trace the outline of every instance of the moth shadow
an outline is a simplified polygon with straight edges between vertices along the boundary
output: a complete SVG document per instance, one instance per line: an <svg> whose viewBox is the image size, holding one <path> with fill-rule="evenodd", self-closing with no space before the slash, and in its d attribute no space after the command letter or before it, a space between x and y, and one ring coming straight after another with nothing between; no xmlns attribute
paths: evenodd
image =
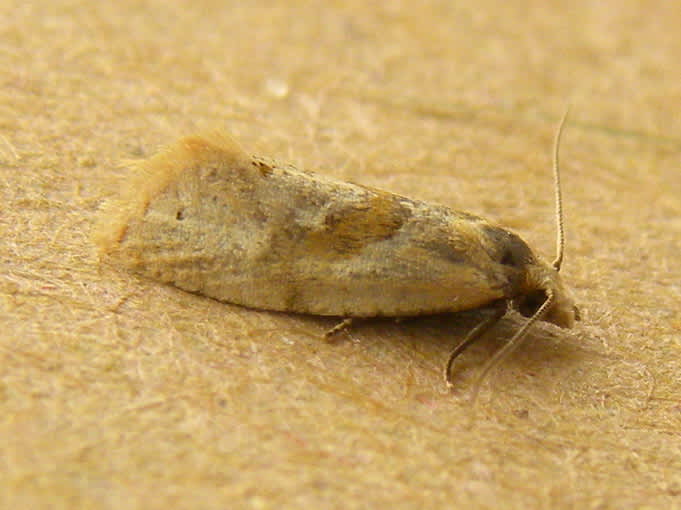
<svg viewBox="0 0 681 510"><path fill-rule="evenodd" d="M467 335L470 331L492 314L494 310L478 309L472 311L401 318L380 317L355 319L351 324L334 333L327 341L329 345L327 363L334 363L334 346L343 350L345 356L351 355L358 370L364 367L394 371L398 378L409 371L426 386L444 386L445 367L452 351ZM582 360L593 357L594 353L580 345L578 333L540 321L532 327L522 343L490 376L501 386L524 384L533 381L547 381L572 377ZM514 312L507 314L487 332L457 357L451 369L454 394L468 392L487 361L510 340L527 319ZM297 317L299 331L318 338L320 342L324 341L324 334L344 321L343 317L324 317L282 313L290 318ZM361 348L348 350L349 344L354 344Z"/></svg>
<svg viewBox="0 0 681 510"><path fill-rule="evenodd" d="M493 311L484 309L471 311L396 319L392 318L374 318L355 321L343 334L361 336L362 342L384 342L398 345L402 352L424 360L424 364L443 375L446 364L452 351L476 325L485 320ZM576 342L578 336L572 331L540 321L530 329L522 343L502 364L498 370L510 369L514 372L521 372L530 377L540 377L548 372L559 375L572 372L577 364L590 355ZM454 385L471 381L491 357L510 340L527 319L516 313L509 313L457 357L452 367Z"/></svg>

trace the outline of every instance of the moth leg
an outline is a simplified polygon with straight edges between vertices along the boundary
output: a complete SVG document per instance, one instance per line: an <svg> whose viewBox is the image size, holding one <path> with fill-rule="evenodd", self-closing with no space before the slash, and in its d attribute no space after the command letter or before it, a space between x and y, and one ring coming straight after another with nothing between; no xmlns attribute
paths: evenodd
<svg viewBox="0 0 681 510"><path fill-rule="evenodd" d="M449 357L444 373L444 377L448 388L453 388L452 376L451 372L453 363L457 357L478 339L480 338L505 315L507 307L507 303L503 301L496 305L493 315L492 315L481 322L467 334L465 338L453 349Z"/></svg>
<svg viewBox="0 0 681 510"><path fill-rule="evenodd" d="M331 341L333 336L342 331L349 328L354 322L354 318L346 318L324 333L324 338L327 342Z"/></svg>

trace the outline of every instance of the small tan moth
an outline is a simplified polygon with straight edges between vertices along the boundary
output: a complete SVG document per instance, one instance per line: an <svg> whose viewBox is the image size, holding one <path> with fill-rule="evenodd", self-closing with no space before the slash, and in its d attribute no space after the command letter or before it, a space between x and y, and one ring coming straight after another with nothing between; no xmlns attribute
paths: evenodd
<svg viewBox="0 0 681 510"><path fill-rule="evenodd" d="M211 132L183 139L153 157L131 164L135 175L124 184L119 198L104 204L94 235L100 254L139 273L215 299L259 309L342 317L409 316L492 307L495 314L475 328L451 354L445 374L449 384L452 360L503 316L510 305L529 320L484 368L483 376L522 340L530 326L539 319L570 328L576 316L576 308L559 275L563 248L562 220L558 220L559 256L552 265L541 260L519 236L478 216L437 205L279 165L262 158L248 156L228 134ZM564 118L557 133L554 156L558 218L560 214L557 155Z"/></svg>

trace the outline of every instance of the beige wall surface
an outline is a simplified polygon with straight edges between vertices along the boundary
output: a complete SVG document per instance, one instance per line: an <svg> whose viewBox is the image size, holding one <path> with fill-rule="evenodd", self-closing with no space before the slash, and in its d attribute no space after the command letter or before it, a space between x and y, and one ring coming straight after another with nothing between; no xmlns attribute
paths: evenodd
<svg viewBox="0 0 681 510"><path fill-rule="evenodd" d="M0 8L0 508L464 508L681 508L681 37L681 10L676 2L401 1L181 2L3 1ZM402 321L374 320L359 324L330 344L321 339L335 319L252 310L194 295L100 262L89 236L101 203L114 196L128 173L120 161L145 157L181 136L216 127L230 132L250 151L333 176L479 214L515 230L546 258L552 257L554 237L551 143L558 121L569 103L573 106L561 149L567 245L563 274L581 308L583 320L569 331L538 323L523 346L486 381L474 414L468 399L482 364L522 322L513 314L458 360L454 391L445 389L440 371L452 346L485 315L480 311Z"/></svg>

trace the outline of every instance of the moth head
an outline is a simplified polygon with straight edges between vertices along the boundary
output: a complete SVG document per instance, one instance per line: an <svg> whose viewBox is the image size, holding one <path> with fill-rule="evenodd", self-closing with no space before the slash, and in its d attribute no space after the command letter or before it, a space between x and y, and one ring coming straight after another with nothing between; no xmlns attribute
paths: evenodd
<svg viewBox="0 0 681 510"><path fill-rule="evenodd" d="M570 294L564 285L559 273L562 264L564 249L564 234L558 158L561 134L569 111L567 110L562 119L555 137L553 165L554 174L557 235L557 253L553 263L549 264L537 257L522 239L516 235L499 227L490 226L486 227L488 253L503 273L507 282L505 301L527 318L525 322L512 337L486 364L479 376L472 398L474 404L480 389L481 384L485 377L521 344L531 326L538 321L548 321L565 328L572 327L579 318L579 312ZM452 363L461 350L471 343L473 336L465 339L463 344L452 352L446 368L446 381L451 384L450 372ZM497 313L473 331L478 334L503 315L503 308L497 308Z"/></svg>
<svg viewBox="0 0 681 510"><path fill-rule="evenodd" d="M575 321L580 319L579 311L569 291L565 286L557 269L541 260L537 259L526 266L525 277L522 287L522 292L512 300L512 306L522 315L529 318L535 315L550 297L551 301L541 315L540 319L557 325L564 328L572 328Z"/></svg>
<svg viewBox="0 0 681 510"><path fill-rule="evenodd" d="M575 320L579 320L579 312L569 291L565 286L559 272L559 265L547 263L536 255L523 239L514 233L497 226L487 226L486 233L493 241L490 245L494 247L493 258L497 260L510 283L507 295L512 307L524 316L529 318L535 316L550 296L551 301L543 310L541 315L538 319L550 322L562 327L568 328L574 325Z"/></svg>
<svg viewBox="0 0 681 510"><path fill-rule="evenodd" d="M556 257L550 265L533 254L529 247L518 237L509 233L510 242L505 247L507 259L512 261L523 271L519 285L516 285L517 296L512 301L513 305L521 314L534 320L544 320L566 328L572 327L575 321L580 319L578 310L559 273L563 261L565 241L559 166L559 152L561 135L569 112L569 107L561 121L555 137L553 159L554 187L556 211Z"/></svg>

